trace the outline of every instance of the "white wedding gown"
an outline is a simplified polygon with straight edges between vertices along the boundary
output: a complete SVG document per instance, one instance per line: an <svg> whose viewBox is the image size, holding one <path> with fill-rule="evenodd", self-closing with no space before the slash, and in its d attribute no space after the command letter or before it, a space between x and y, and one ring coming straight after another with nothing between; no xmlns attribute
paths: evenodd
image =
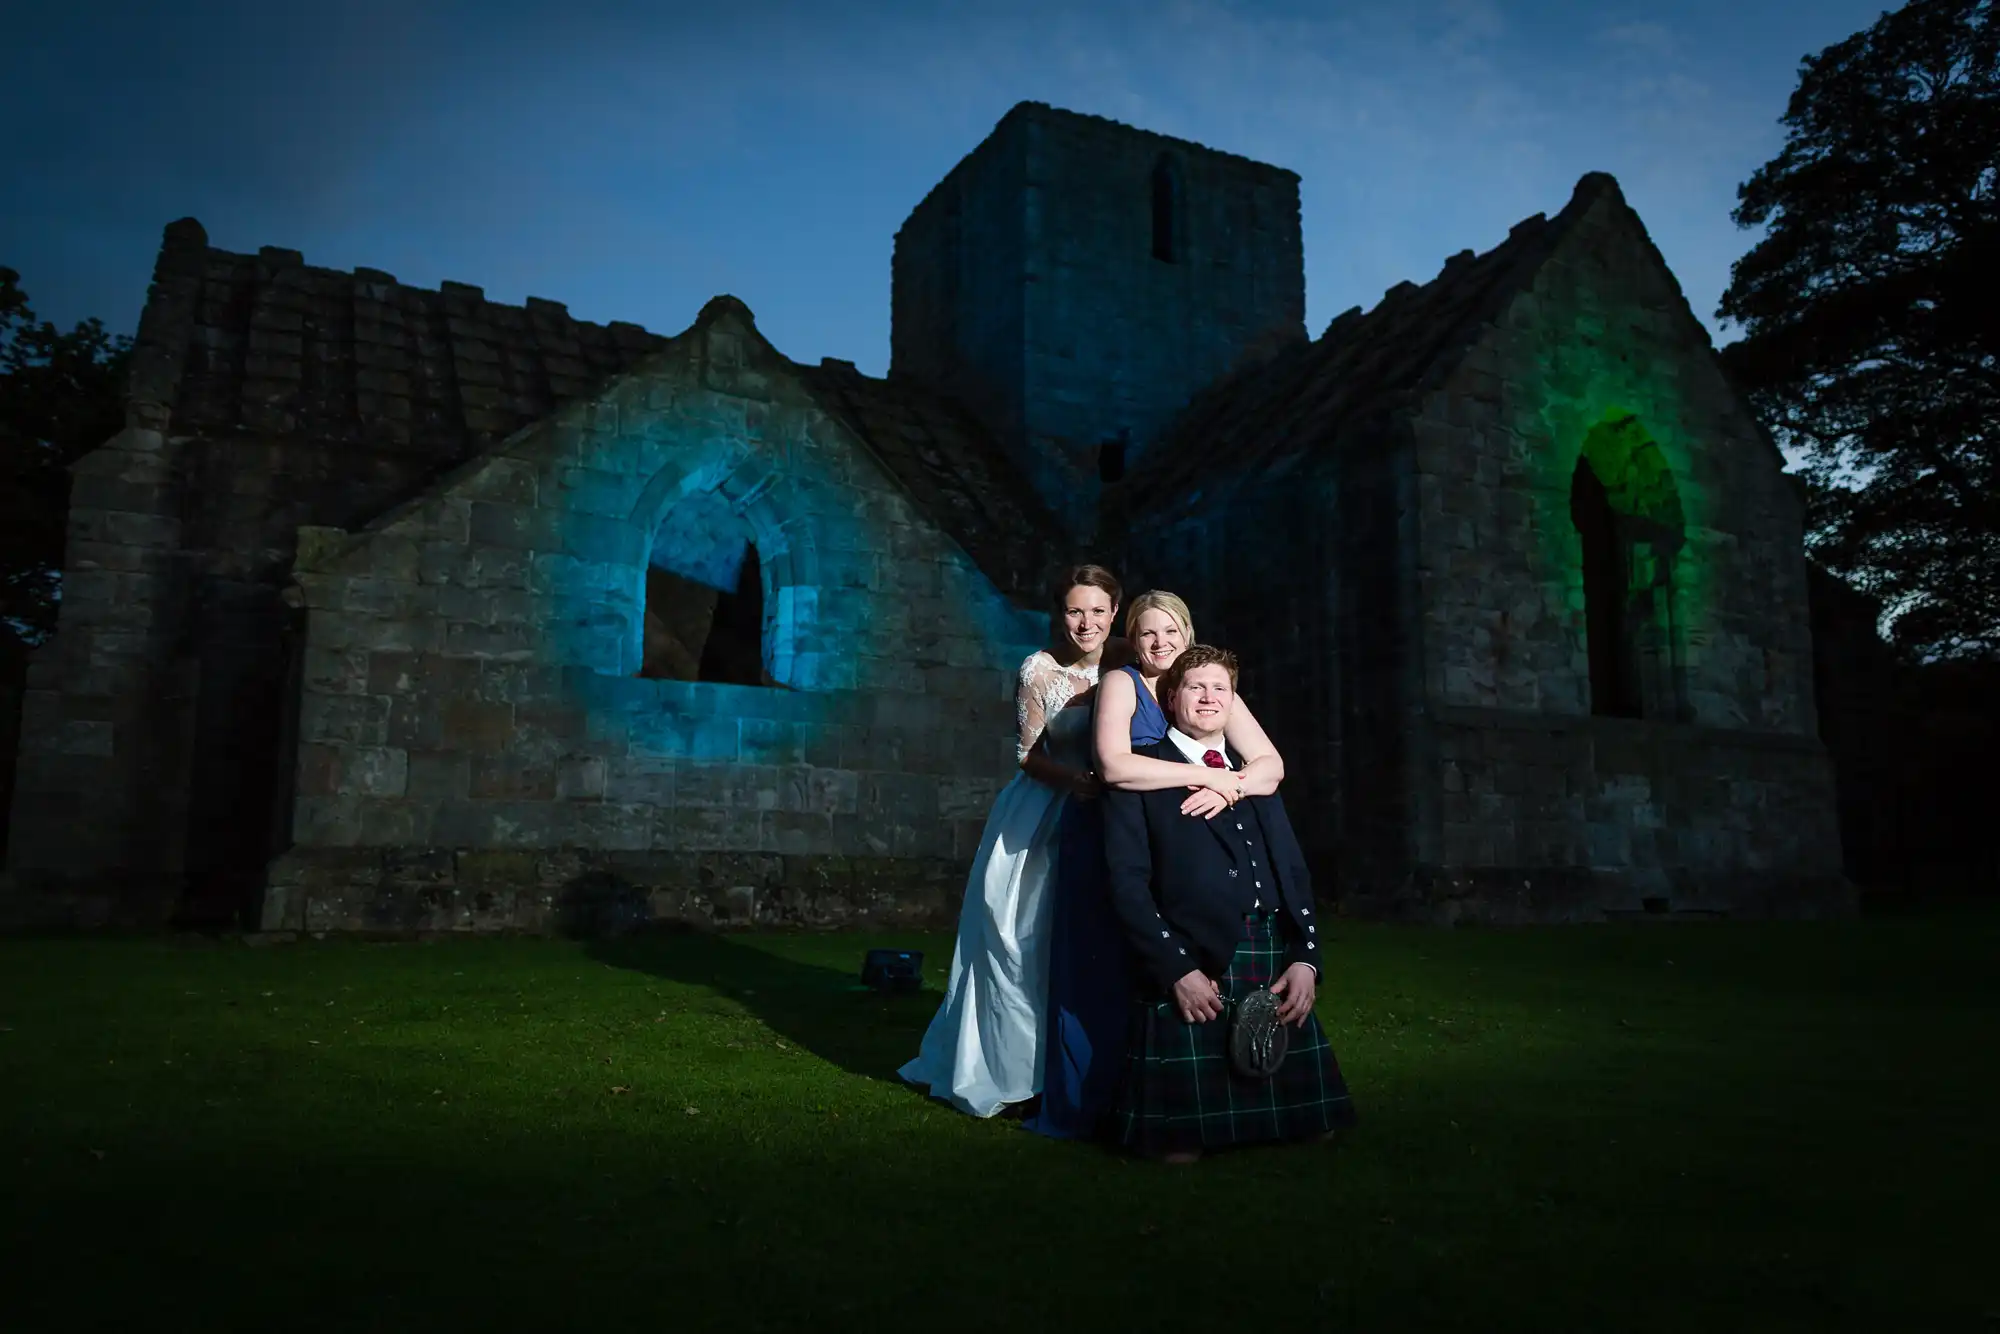
<svg viewBox="0 0 2000 1334"><path fill-rule="evenodd" d="M1018 772L994 801L968 881L945 998L925 1034L918 1056L898 1070L901 1077L974 1116L989 1118L1008 1104L1029 1100L1042 1090L1044 1028L1048 995L1049 926L1053 901L1050 892L1067 794ZM1041 738L1055 762L1084 771L1092 768L1091 708L1070 701L1096 684L1097 668L1065 669L1046 653L1036 653L1022 665L1019 709L1021 757Z"/></svg>

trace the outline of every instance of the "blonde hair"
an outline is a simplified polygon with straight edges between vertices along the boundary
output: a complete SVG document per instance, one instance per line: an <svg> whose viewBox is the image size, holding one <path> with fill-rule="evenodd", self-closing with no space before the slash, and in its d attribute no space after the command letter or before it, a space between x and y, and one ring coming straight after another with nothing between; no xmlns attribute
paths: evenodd
<svg viewBox="0 0 2000 1334"><path fill-rule="evenodd" d="M1135 597L1130 604L1125 619L1125 631L1128 639L1135 637L1138 618L1146 611L1155 610L1165 612L1180 626L1187 642L1191 644L1196 640L1190 611L1184 600L1175 594L1161 590L1150 590Z"/></svg>

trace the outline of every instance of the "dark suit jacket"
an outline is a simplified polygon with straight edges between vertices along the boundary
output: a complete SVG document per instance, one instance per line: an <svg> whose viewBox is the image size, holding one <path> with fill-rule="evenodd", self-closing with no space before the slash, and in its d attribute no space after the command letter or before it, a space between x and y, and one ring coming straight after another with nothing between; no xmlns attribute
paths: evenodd
<svg viewBox="0 0 2000 1334"><path fill-rule="evenodd" d="M1207 820L1179 812L1187 793L1182 787L1150 792L1108 790L1103 797L1109 894L1127 936L1155 982L1165 991L1195 967L1214 977L1225 971L1244 930L1234 881L1227 874L1235 863L1227 837L1241 838L1230 810ZM1281 907L1290 962L1305 962L1319 969L1319 952L1309 873L1281 800L1276 795L1245 798L1238 806L1254 805L1263 825L1268 856L1257 859L1276 872L1276 906ZM1172 762L1185 762L1186 758L1168 739L1133 752Z"/></svg>

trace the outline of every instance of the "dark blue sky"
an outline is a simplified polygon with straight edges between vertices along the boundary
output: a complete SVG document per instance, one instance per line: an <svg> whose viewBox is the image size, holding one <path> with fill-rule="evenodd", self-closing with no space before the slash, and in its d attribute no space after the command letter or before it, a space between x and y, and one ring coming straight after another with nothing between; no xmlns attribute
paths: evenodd
<svg viewBox="0 0 2000 1334"><path fill-rule="evenodd" d="M65 323L93 314L124 330L135 323L163 224L193 214L227 250L285 245L328 267L374 266L426 287L447 278L482 285L495 300L552 297L581 317L677 332L719 291L742 297L778 348L801 361L840 355L877 374L887 367L890 239L907 212L1016 100L1032 99L1115 118L1289 167L1302 175L1310 328L1405 278L1427 279L1454 250L1492 247L1521 216L1559 208L1584 171L1614 172L1705 320L1749 238L1728 221L1736 184L1774 152L1800 58L1874 21L1882 0L1409 0L1405 3L1173 0L1098 3L661 3L369 0L311 8L205 0L169 4L6 0L11 73L0 86L0 262L19 269L40 313Z"/></svg>

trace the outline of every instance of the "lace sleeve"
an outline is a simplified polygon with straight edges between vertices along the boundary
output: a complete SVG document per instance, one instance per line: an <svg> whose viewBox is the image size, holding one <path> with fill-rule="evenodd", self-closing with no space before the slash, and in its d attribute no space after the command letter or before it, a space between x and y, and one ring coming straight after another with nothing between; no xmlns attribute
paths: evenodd
<svg viewBox="0 0 2000 1334"><path fill-rule="evenodd" d="M1049 718L1066 706L1075 690L1074 682L1046 652L1038 651L1024 660L1020 669L1017 691L1017 763L1025 760L1040 739Z"/></svg>
<svg viewBox="0 0 2000 1334"><path fill-rule="evenodd" d="M1024 761L1039 739L1046 725L1047 715L1043 696L1046 656L1038 651L1024 660L1019 671L1016 706L1017 730L1017 763Z"/></svg>

